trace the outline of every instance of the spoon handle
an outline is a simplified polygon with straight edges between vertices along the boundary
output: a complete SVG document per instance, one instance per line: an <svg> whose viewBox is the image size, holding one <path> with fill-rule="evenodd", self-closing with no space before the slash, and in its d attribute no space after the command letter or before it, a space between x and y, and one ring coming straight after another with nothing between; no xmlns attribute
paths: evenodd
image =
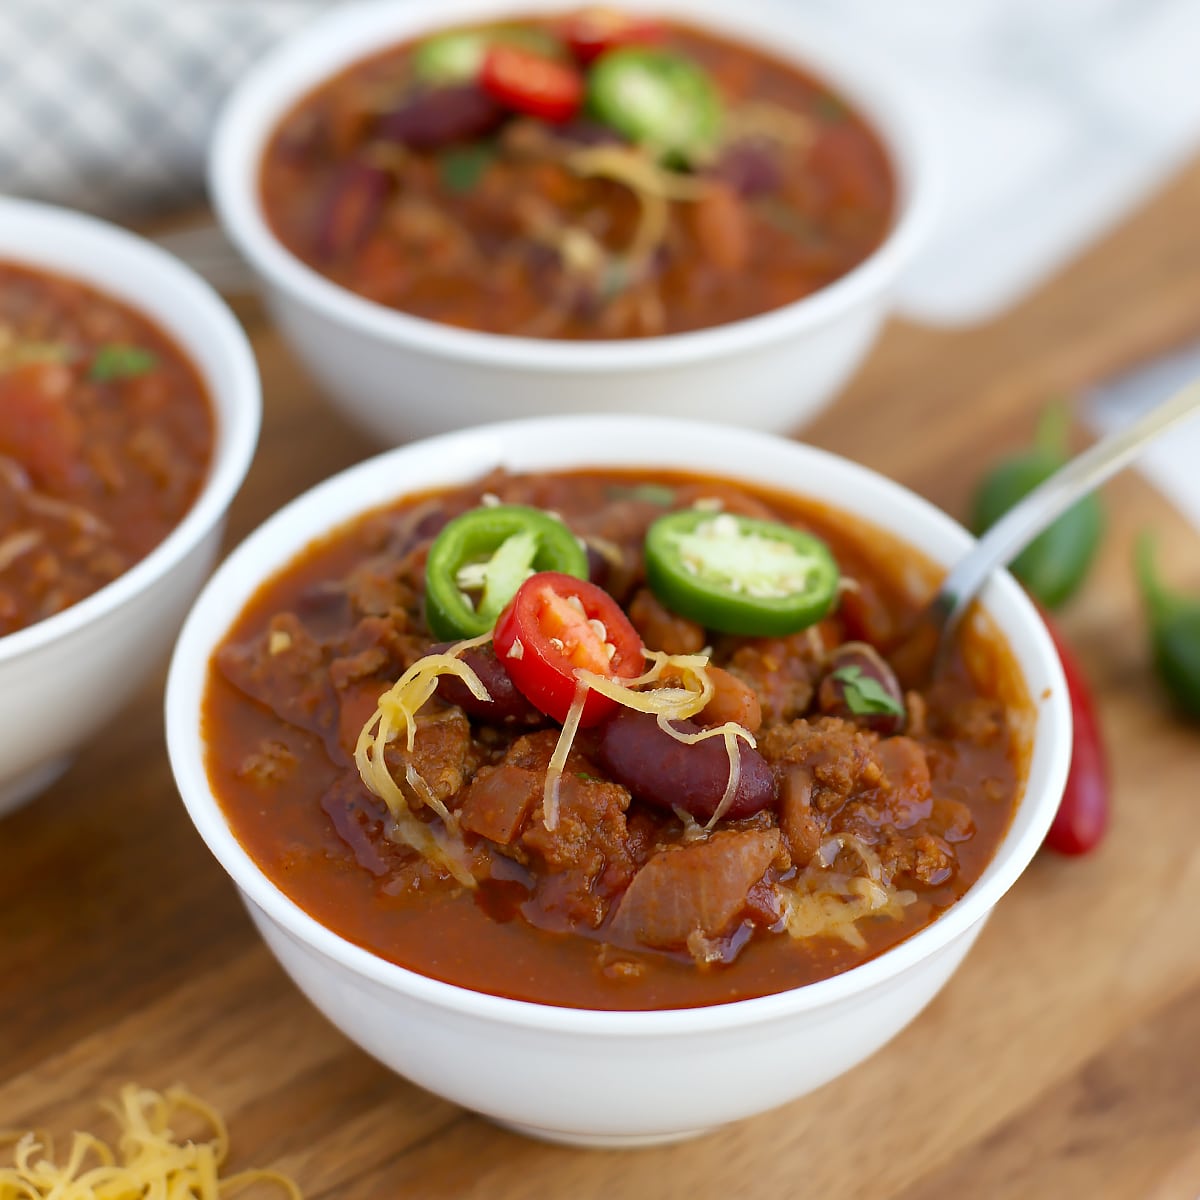
<svg viewBox="0 0 1200 1200"><path fill-rule="evenodd" d="M967 607L994 570L1007 564L1071 506L1128 464L1148 443L1200 409L1200 379L1190 383L1129 426L1098 441L1062 467L1010 509L953 568L942 583L929 608L942 627L943 640L952 632Z"/></svg>

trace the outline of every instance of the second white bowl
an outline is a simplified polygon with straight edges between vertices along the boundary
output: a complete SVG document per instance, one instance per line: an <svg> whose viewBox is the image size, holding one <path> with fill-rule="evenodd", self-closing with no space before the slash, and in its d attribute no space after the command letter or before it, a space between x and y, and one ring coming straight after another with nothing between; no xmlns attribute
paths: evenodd
<svg viewBox="0 0 1200 1200"><path fill-rule="evenodd" d="M261 411L260 385L253 354L242 330L218 296L200 278L167 253L122 229L69 210L0 198L0 258L76 279L131 306L162 327L197 367L215 408L216 436L208 478L192 509L156 548L113 582L63 611L0 640L0 814L45 788L69 763L77 749L121 709L165 656L189 605L215 560L228 506L243 481L257 442Z"/></svg>
<svg viewBox="0 0 1200 1200"><path fill-rule="evenodd" d="M759 316L692 333L621 341L560 342L461 330L383 307L334 284L293 256L272 234L260 206L258 180L263 149L280 118L312 88L362 57L433 29L513 12L561 11L566 0L445 0L433 7L394 2L347 7L319 20L277 48L244 77L224 109L212 143L209 173L210 191L224 230L258 275L267 301L291 344L337 407L358 426L386 444L501 418L572 412L628 411L713 419L735 417L744 426L777 431L795 429L832 398L864 356L888 310L893 288L922 240L932 215L930 170L920 124L902 88L868 55L807 30L794 14L758 1L730 6L725 0L662 0L653 7L783 56L826 77L862 112L883 140L898 177L897 213L889 236L859 267L809 297Z"/></svg>

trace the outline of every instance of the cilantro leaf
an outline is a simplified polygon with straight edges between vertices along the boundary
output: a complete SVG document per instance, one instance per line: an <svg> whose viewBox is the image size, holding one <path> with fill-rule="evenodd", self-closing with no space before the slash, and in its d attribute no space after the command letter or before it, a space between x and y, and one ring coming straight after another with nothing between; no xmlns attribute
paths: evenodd
<svg viewBox="0 0 1200 1200"><path fill-rule="evenodd" d="M110 343L100 347L93 357L88 377L97 382L106 382L135 377L154 369L158 362L158 357L153 352L140 347L116 343Z"/></svg>
<svg viewBox="0 0 1200 1200"><path fill-rule="evenodd" d="M485 142L445 151L438 159L438 170L441 183L452 193L461 195L473 190L495 157L494 148Z"/></svg>
<svg viewBox="0 0 1200 1200"><path fill-rule="evenodd" d="M832 672L832 678L843 684L846 705L854 715L869 715L882 714L903 716L905 712L904 706L891 695L877 679L864 673L859 665L847 665Z"/></svg>

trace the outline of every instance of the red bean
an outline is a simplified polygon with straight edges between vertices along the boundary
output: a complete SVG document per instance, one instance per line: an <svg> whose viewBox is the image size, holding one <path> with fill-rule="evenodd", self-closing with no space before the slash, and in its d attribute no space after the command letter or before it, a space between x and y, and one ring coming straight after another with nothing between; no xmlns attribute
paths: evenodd
<svg viewBox="0 0 1200 1200"><path fill-rule="evenodd" d="M1052 623L1043 613L1047 628L1058 651L1066 680L1073 720L1074 736L1071 762L1063 798L1043 844L1061 854L1075 856L1087 853L1100 843L1107 829L1110 807L1110 787L1107 757L1101 730L1086 680L1073 654Z"/></svg>
<svg viewBox="0 0 1200 1200"><path fill-rule="evenodd" d="M477 698L459 677L451 675L440 676L437 690L440 698L449 703L459 706L469 715L493 724L512 725L540 724L543 720L541 715L516 688L503 665L498 659L491 642L466 651L460 657L477 675L492 699L485 701ZM431 647L431 653L442 652L453 643L441 643Z"/></svg>
<svg viewBox="0 0 1200 1200"><path fill-rule="evenodd" d="M837 648L830 657L827 672L818 689L818 707L824 713L854 720L885 737L903 731L907 717L903 692L894 672L874 647L865 642L847 642ZM859 679L879 685L885 698L897 707L898 711L857 711L847 698L847 689L855 686L836 676L847 669L852 673L857 669ZM855 689L859 695L858 706L861 710L864 702L870 705L872 697L863 697L861 687Z"/></svg>
<svg viewBox="0 0 1200 1200"><path fill-rule="evenodd" d="M598 761L614 781L623 785L638 799L659 808L681 808L701 822L712 817L724 793L729 777L729 760L723 739L712 738L690 745L679 742L660 729L653 715L622 709L599 730ZM775 803L776 795L775 777L763 756L739 738L739 780L733 801L725 816L733 818L747 817ZM683 720L672 723L680 732L695 733L701 728L692 721Z"/></svg>
<svg viewBox="0 0 1200 1200"><path fill-rule="evenodd" d="M376 128L377 137L419 150L434 150L460 142L470 141L490 133L502 123L506 115L505 110L473 83L458 86L437 88L412 96L399 108L381 118Z"/></svg>
<svg viewBox="0 0 1200 1200"><path fill-rule="evenodd" d="M386 171L363 162L349 162L338 171L327 190L317 224L316 247L318 254L326 259L342 257L353 252L363 244L378 222L393 185L392 176Z"/></svg>
<svg viewBox="0 0 1200 1200"><path fill-rule="evenodd" d="M732 144L725 150L716 164L713 173L727 183L742 197L751 199L776 190L782 182L782 173L776 157L766 145L749 141L740 141Z"/></svg>

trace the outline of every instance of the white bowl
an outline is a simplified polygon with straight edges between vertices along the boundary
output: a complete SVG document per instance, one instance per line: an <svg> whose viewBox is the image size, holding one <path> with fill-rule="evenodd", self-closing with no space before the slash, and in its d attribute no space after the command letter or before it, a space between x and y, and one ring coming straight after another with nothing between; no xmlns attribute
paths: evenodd
<svg viewBox="0 0 1200 1200"><path fill-rule="evenodd" d="M0 814L44 789L68 765L75 751L118 712L163 660L190 604L215 559L227 508L247 472L257 440L261 409L260 385L253 355L243 331L218 296L178 260L126 231L80 214L39 204L0 198L0 258L76 279L131 305L167 331L196 365L213 402L217 424L213 463L201 494L177 527L147 556L115 580L64 611L0 639Z"/></svg>
<svg viewBox="0 0 1200 1200"><path fill-rule="evenodd" d="M735 397L739 424L777 431L794 429L830 400L864 356L888 308L894 286L925 234L933 207L922 125L886 68L861 51L837 45L805 28L799 16L758 0L654 0L654 11L676 14L811 67L838 87L879 133L891 157L899 182L897 218L885 242L856 269L811 296L763 315L692 333L622 341L568 342L466 331L405 314L369 301L329 281L290 253L271 233L260 206L258 179L263 148L279 120L301 97L340 69L386 46L439 27L514 12L557 11L569 7L569 0L440 0L439 4L383 3L338 9L281 44L242 79L221 114L211 148L209 182L216 211L228 236L255 270L277 323L332 401L357 425L386 444L491 420L569 412L627 411L720 420L729 416L730 397Z"/></svg>
<svg viewBox="0 0 1200 1200"><path fill-rule="evenodd" d="M986 871L962 899L931 925L877 958L838 976L780 994L705 1008L646 1012L593 1011L538 1005L465 990L393 965L338 936L306 914L265 877L231 832L206 776L200 710L210 656L256 588L319 535L397 495L466 482L500 466L518 471L584 466L673 466L744 479L830 501L889 530L937 562L951 563L971 545L971 537L948 517L905 489L853 463L793 442L727 427L652 418L596 416L508 423L450 435L381 455L335 477L279 511L230 556L204 590L183 629L170 670L166 703L168 748L178 786L198 831L240 889L255 922L283 966L315 1005L345 1034L382 1062L433 1092L535 1136L581 1144L629 1145L677 1138L771 1108L816 1088L874 1052L916 1015L952 974L994 906L1033 857L1050 823L1064 785L1071 745L1069 705L1058 659L1032 604L1007 573L996 575L983 594L984 605L1011 647L1036 710L1027 783L1011 827Z"/></svg>

